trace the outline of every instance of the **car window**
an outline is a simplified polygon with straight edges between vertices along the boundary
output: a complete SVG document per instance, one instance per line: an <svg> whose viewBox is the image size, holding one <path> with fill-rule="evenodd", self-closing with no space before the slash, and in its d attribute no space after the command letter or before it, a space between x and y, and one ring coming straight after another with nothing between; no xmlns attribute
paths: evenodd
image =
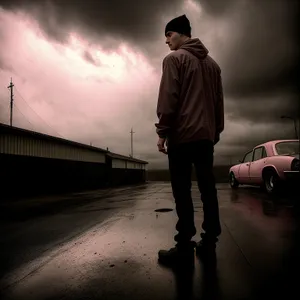
<svg viewBox="0 0 300 300"><path fill-rule="evenodd" d="M252 151L248 153L247 153L244 158L243 162L246 163L247 162L251 162L252 160L252 156L253 152Z"/></svg>
<svg viewBox="0 0 300 300"><path fill-rule="evenodd" d="M263 150L263 148L262 147L258 147L260 148L256 148L254 151L254 155L253 160L254 161L258 160L262 158Z"/></svg>
<svg viewBox="0 0 300 300"><path fill-rule="evenodd" d="M268 157L267 156L266 148L265 147L261 147L263 148L262 158Z"/></svg>
<svg viewBox="0 0 300 300"><path fill-rule="evenodd" d="M278 154L279 155L289 155L299 153L299 142L297 141L289 141L285 142L279 142L275 144L276 151Z"/></svg>

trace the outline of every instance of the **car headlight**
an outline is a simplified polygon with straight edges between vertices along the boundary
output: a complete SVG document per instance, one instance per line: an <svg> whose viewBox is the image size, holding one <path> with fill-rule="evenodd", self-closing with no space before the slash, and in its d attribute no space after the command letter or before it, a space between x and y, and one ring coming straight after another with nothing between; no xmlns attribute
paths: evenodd
<svg viewBox="0 0 300 300"><path fill-rule="evenodd" d="M293 160L291 164L291 170L294 171L300 171L300 160L296 158L294 159Z"/></svg>

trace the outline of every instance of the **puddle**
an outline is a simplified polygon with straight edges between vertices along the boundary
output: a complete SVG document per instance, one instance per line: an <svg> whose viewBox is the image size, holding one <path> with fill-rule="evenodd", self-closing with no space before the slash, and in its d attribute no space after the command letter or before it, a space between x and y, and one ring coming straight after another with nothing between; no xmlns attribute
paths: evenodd
<svg viewBox="0 0 300 300"><path fill-rule="evenodd" d="M160 209L156 209L155 212L169 212L174 210L170 208L162 208Z"/></svg>

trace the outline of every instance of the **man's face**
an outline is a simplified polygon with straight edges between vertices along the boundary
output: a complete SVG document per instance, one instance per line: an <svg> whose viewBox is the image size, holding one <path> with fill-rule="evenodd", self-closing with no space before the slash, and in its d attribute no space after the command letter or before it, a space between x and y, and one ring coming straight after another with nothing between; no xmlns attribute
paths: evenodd
<svg viewBox="0 0 300 300"><path fill-rule="evenodd" d="M181 39L181 35L179 33L171 31L168 31L166 34L166 45L167 43L171 51L172 50L178 50L182 43Z"/></svg>

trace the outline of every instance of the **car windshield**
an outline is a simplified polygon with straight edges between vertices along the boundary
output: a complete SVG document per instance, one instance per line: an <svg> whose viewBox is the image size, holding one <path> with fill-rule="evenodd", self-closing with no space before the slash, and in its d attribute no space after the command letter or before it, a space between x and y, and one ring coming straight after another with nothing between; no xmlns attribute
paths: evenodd
<svg viewBox="0 0 300 300"><path fill-rule="evenodd" d="M278 155L291 155L298 154L299 152L299 142L297 141L291 141L287 142L280 142L275 144L276 151Z"/></svg>

